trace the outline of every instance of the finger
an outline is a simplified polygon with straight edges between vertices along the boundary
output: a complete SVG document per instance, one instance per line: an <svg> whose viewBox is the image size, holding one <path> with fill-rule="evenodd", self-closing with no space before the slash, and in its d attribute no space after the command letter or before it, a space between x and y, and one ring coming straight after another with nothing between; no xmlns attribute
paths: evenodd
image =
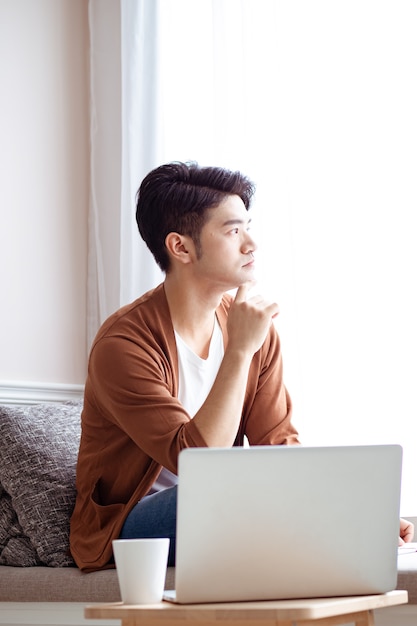
<svg viewBox="0 0 417 626"><path fill-rule="evenodd" d="M256 295L249 299L249 303L250 302L261 308L268 314L274 319L280 312L278 304L275 302L271 302L266 300L260 295Z"/></svg>
<svg viewBox="0 0 417 626"><path fill-rule="evenodd" d="M238 303L246 301L247 297L247 294L250 287L250 283L243 283L238 289L236 293L234 301Z"/></svg>
<svg viewBox="0 0 417 626"><path fill-rule="evenodd" d="M412 541L414 536L414 525L410 522L407 520L401 518L400 521L400 537L407 543Z"/></svg>
<svg viewBox="0 0 417 626"><path fill-rule="evenodd" d="M277 303L272 303L268 308L272 319L276 318L279 314L280 312L279 307Z"/></svg>

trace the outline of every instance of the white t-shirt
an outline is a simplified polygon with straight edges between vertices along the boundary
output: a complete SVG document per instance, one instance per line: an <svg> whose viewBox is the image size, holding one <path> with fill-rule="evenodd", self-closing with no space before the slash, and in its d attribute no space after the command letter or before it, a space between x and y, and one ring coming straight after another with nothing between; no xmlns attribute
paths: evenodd
<svg viewBox="0 0 417 626"><path fill-rule="evenodd" d="M175 335L178 355L179 380L178 399L192 418L196 414L206 399L212 387L224 355L224 349L223 338L220 326L216 317L207 359L202 359L186 344L176 331ZM159 491L177 484L177 476L164 467L148 494Z"/></svg>

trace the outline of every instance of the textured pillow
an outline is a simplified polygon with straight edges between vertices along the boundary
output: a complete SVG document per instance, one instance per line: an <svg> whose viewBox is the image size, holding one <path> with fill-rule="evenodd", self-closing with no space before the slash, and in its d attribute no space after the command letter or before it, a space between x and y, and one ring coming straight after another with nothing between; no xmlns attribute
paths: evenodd
<svg viewBox="0 0 417 626"><path fill-rule="evenodd" d="M3 491L0 497L0 565L20 566L25 567L40 565L41 563L38 556L29 539L24 533L19 523L15 512L12 506L10 497L7 493Z"/></svg>
<svg viewBox="0 0 417 626"><path fill-rule="evenodd" d="M0 406L0 482L5 492L10 496L11 504L24 535L28 538L36 554L34 560L53 567L67 566L75 564L68 553L69 543L69 521L75 501L75 473L80 435L80 415L82 407L81 401L50 404L45 403L23 407ZM8 540L8 557L9 563L16 555L10 554L13 543ZM27 565L25 561L14 565Z"/></svg>

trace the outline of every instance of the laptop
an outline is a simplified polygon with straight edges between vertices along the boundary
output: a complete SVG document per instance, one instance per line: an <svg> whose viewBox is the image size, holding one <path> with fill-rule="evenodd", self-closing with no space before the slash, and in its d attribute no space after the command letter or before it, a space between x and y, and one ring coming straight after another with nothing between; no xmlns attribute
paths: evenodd
<svg viewBox="0 0 417 626"><path fill-rule="evenodd" d="M366 445L360 446L315 447L258 446L247 448L196 448L183 450L179 455L175 589L166 591L163 599L180 603L200 603L269 600L375 594L395 589L397 582L397 555L399 530L402 448L398 445Z"/></svg>

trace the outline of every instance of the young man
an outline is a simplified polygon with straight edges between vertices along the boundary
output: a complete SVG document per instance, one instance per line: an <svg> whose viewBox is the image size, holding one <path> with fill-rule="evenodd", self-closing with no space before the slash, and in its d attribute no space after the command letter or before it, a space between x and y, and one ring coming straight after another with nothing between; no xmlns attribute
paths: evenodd
<svg viewBox="0 0 417 626"><path fill-rule="evenodd" d="M171 538L169 565L175 563L176 472L179 452L186 447L227 447L243 444L244 435L252 445L298 444L297 432L291 422L291 402L283 382L282 361L278 335L272 322L278 313L278 306L250 293L254 278L254 254L256 247L249 230L250 220L248 211L254 190L252 183L240 173L212 167L203 168L194 164L172 163L156 168L143 181L137 195L137 221L140 233L166 276L163 284L112 315L101 327L91 349L82 417L82 433L77 470L77 500L71 521L70 550L79 568L89 571L112 566L112 540L118 537L126 538L167 536ZM235 298L226 293L235 289Z"/></svg>

